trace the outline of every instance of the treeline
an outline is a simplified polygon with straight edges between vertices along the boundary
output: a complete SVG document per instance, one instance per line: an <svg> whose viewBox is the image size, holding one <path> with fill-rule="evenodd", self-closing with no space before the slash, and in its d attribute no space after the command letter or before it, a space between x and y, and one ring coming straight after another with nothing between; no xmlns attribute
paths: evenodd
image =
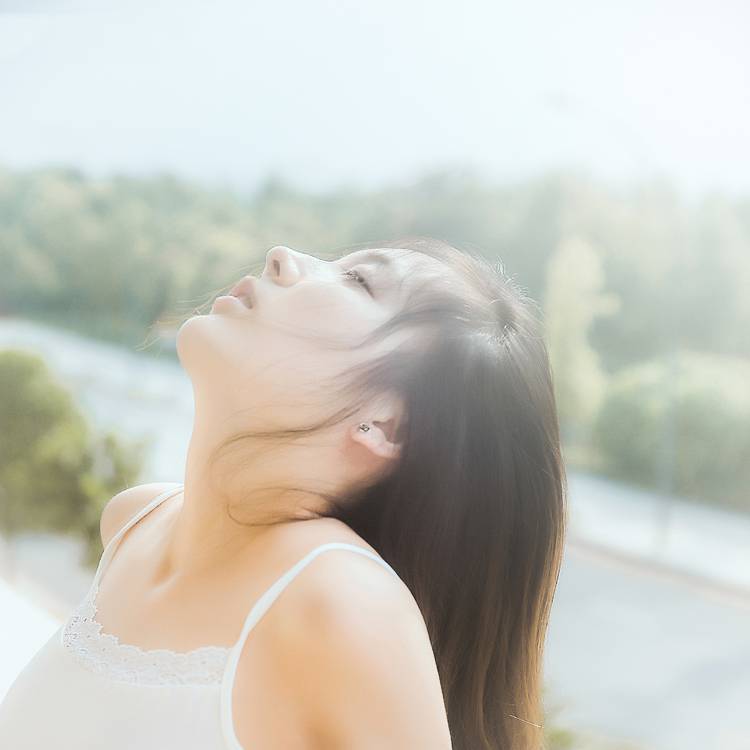
<svg viewBox="0 0 750 750"><path fill-rule="evenodd" d="M750 201L711 195L688 201L667 184L655 183L617 190L579 175L559 174L512 185L491 185L469 172L435 172L412 182L368 191L347 188L322 194L304 193L272 177L251 194L205 189L171 177L94 179L70 168L0 173L0 312L45 320L132 346L142 343L155 323L190 313L261 260L268 248L277 243L324 255L341 252L350 244L416 234L430 235L502 260L510 273L544 306L569 462L691 497L749 509L750 410L742 384L750 353ZM716 481L716 454L725 446L733 458L720 464L735 479ZM723 372L724 378L706 377L706 372Z"/></svg>

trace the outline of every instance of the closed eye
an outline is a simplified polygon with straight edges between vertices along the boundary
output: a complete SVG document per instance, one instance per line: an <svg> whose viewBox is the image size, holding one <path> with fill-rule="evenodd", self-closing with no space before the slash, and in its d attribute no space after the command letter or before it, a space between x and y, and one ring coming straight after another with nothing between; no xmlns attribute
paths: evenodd
<svg viewBox="0 0 750 750"><path fill-rule="evenodd" d="M342 273L345 278L350 279L354 279L356 283L357 283L364 287L372 297L372 291L367 281L363 275L354 269L345 269Z"/></svg>

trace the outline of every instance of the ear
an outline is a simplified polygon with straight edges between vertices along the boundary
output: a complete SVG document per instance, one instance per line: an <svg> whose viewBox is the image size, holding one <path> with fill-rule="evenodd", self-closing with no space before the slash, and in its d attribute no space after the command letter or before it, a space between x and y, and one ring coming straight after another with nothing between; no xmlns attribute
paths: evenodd
<svg viewBox="0 0 750 750"><path fill-rule="evenodd" d="M396 442L395 437L398 433L404 411L402 399L394 394L382 395L375 401L365 405L360 413L362 418L350 427L350 434L353 440L366 448L376 456L387 459L397 458L400 454L401 444ZM362 431L359 426L364 423L369 429Z"/></svg>

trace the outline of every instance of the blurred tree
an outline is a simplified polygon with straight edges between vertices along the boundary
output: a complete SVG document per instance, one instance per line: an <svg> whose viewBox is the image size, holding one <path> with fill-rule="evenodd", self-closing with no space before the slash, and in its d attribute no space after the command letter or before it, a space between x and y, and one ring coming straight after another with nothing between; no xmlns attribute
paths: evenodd
<svg viewBox="0 0 750 750"><path fill-rule="evenodd" d="M268 248L279 242L330 259L353 244L414 234L432 235L502 261L517 283L546 305L554 367L560 380L560 405L568 449L573 435L582 447L604 377L671 350L688 349L750 359L750 202L716 194L688 202L672 185L657 181L618 190L575 173L561 172L514 184L490 185L473 169L438 169L403 183L370 190L346 186L324 193L307 193L272 175L252 194L203 189L173 176L92 178L75 169L44 169L22 172L0 171L0 314L18 314L140 349L145 335L158 331L170 334L185 316L204 311L211 298L245 272L257 272ZM586 454L567 451L567 459L588 461ZM613 296L619 303L616 315L606 308ZM671 443L670 430L664 430L664 444Z"/></svg>
<svg viewBox="0 0 750 750"><path fill-rule="evenodd" d="M544 302L545 316L549 342L550 359L554 377L560 420L564 436L575 444L586 440L588 429L599 407L605 384L605 376L600 366L599 359L589 340L592 323L598 316L612 314L616 308L616 299L610 294L604 292L605 280L599 256L588 243L579 237L569 237L561 243L548 264Z"/></svg>
<svg viewBox="0 0 750 750"><path fill-rule="evenodd" d="M431 234L502 260L519 283L537 298L543 297L550 257L567 237L584 237L598 251L609 289L621 302L620 314L595 317L588 340L600 356L603 369L610 372L657 354L671 345L750 357L750 296L743 292L750 280L750 222L746 205L717 195L688 205L669 185L655 183L617 192L582 176L562 173L513 185L490 185L470 169L436 170L410 182L374 190L340 189L322 194L300 192L273 175L251 196L223 190L203 190L167 174L150 178L91 179L74 170L49 169L17 174L0 170L0 292L1 308L126 344L138 344L147 328L179 307L191 312L210 291L223 287L260 260L270 245L284 243L325 257L356 243L411 234Z"/></svg>
<svg viewBox="0 0 750 750"><path fill-rule="evenodd" d="M682 352L674 358L660 358L625 369L612 380L594 427L594 442L600 453L603 469L607 474L654 489L661 489L661 453L665 448L662 438L666 420L673 420L674 458L672 487L676 493L687 498L712 501L739 510L750 510L750 386L750 363L745 359L692 352Z"/></svg>
<svg viewBox="0 0 750 750"><path fill-rule="evenodd" d="M111 496L130 484L138 477L143 456L143 445L123 446L111 432L101 436L91 435L88 426L76 408L69 393L56 382L41 359L33 354L13 349L0 351L0 530L7 537L26 531L58 531L78 535L86 541L86 563L97 560L102 551L98 531L101 510Z"/></svg>

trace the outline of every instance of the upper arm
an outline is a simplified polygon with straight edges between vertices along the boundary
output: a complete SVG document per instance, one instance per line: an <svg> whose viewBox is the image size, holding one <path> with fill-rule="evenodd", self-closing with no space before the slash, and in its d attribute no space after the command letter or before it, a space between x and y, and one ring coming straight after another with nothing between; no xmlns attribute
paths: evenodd
<svg viewBox="0 0 750 750"><path fill-rule="evenodd" d="M131 518L149 502L163 492L177 484L173 483L155 482L134 486L121 491L109 500L102 511L100 519L100 532L103 546L106 546L111 539L125 524Z"/></svg>
<svg viewBox="0 0 750 750"><path fill-rule="evenodd" d="M296 704L303 707L312 747L330 750L356 747L360 750L388 747L415 750L450 750L451 742L441 687L433 652L423 618L411 594L401 581L366 559L351 561L350 556L344 565L332 556L322 563L294 598L292 616L283 618L286 624L279 634L278 646Z"/></svg>

